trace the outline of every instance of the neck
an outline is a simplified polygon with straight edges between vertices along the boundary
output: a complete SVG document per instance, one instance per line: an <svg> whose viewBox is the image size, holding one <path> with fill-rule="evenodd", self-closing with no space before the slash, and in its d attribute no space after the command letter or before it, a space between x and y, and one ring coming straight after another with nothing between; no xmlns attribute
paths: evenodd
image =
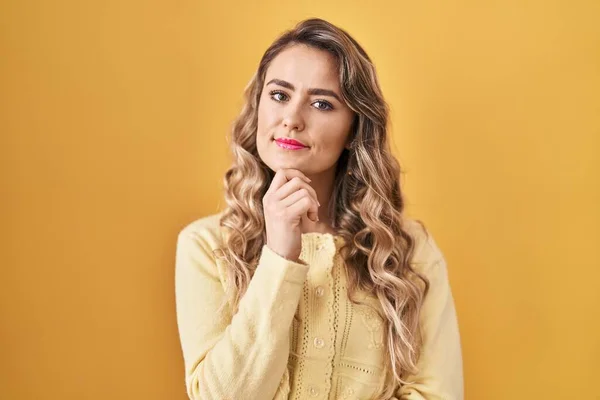
<svg viewBox="0 0 600 400"><path fill-rule="evenodd" d="M332 222L332 216L329 215L329 205L332 196L336 167L336 165L327 170L317 174L305 174L311 180L310 184L316 192L319 201L321 205L319 208L319 221L315 223L307 219L306 218L308 231L324 232L333 233Z"/></svg>

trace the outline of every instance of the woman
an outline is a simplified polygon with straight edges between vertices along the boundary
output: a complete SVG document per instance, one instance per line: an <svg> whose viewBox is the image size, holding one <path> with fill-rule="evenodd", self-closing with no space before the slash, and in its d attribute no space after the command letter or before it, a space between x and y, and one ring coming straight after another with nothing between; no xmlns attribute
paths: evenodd
<svg viewBox="0 0 600 400"><path fill-rule="evenodd" d="M377 81L374 66L363 49L346 32L323 20L310 18L278 38L265 53L246 91L246 103L233 128L231 144L235 162L225 175L226 210L192 222L179 233L176 258L177 319L185 365L187 391L190 399L463 399L462 357L457 320L443 254L422 224L404 216L399 178L400 168L388 147L388 110Z"/></svg>

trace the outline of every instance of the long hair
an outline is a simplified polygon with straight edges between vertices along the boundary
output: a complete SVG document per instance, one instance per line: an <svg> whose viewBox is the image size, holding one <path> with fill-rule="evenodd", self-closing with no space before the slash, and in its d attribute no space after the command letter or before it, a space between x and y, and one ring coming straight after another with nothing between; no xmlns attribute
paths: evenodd
<svg viewBox="0 0 600 400"><path fill-rule="evenodd" d="M262 200L274 176L274 172L260 159L256 144L258 107L267 68L271 62L281 51L294 44L302 44L327 51L334 56L337 61L342 98L355 113L351 134L352 141L349 149L344 149L338 161L333 192L327 208L334 227L345 243L339 251L347 266L349 296L351 300L357 288L374 293L380 302L384 313L385 341L389 356L385 366L390 366L395 380L403 383L406 376L417 372L417 363L423 340L418 325L420 309L429 287L428 280L413 269L410 262L415 245L414 240L403 228L402 214L404 203L400 187L400 165L390 150L387 126L389 111L380 88L373 63L360 45L345 31L321 19L307 19L283 34L266 50L254 75L245 90L245 102L241 113L233 123L230 144L233 155L233 164L226 172L224 182L226 204L220 222L229 232L226 242L226 249L217 255L227 264L227 299L235 313L254 273L266 238Z"/></svg>

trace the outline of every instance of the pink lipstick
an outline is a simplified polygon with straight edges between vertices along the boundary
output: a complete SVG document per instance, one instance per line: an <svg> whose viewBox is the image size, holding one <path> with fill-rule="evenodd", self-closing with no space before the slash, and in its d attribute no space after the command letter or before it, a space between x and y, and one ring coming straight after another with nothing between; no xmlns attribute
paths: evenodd
<svg viewBox="0 0 600 400"><path fill-rule="evenodd" d="M296 140L287 138L280 138L275 140L277 145L282 148L290 150L300 150L306 148L307 148L307 146L300 142Z"/></svg>

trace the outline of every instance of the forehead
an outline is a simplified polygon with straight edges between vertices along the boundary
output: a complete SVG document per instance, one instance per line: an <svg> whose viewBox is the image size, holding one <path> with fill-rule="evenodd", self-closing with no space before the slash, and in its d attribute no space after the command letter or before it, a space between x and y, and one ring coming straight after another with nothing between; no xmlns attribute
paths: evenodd
<svg viewBox="0 0 600 400"><path fill-rule="evenodd" d="M299 87L314 88L313 87L334 89L339 87L338 71L335 57L327 51L318 49L301 44L299 45L294 45L280 52L271 62L266 72L265 83L274 78L285 80Z"/></svg>

